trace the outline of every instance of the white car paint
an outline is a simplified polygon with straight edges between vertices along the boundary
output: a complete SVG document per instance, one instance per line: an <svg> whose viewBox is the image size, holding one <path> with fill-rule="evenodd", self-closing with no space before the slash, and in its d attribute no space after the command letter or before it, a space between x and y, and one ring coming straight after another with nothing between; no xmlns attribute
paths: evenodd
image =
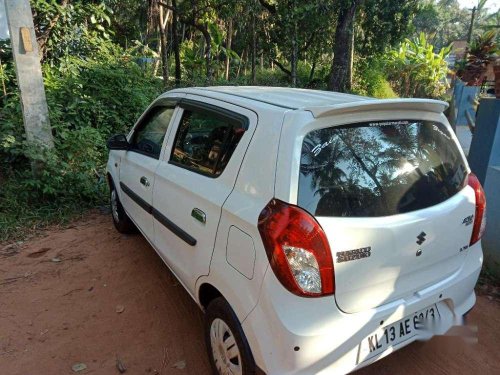
<svg viewBox="0 0 500 375"><path fill-rule="evenodd" d="M338 251L371 245L374 254L366 263L352 262L335 265L336 295L317 298L305 298L294 295L283 287L271 269L257 226L258 216L273 197L292 204L297 204L300 152L304 136L311 130L356 122L408 118L438 121L450 126L442 113L446 103L426 100L378 100L350 95L308 90L255 87L212 87L173 90L162 95L152 106L169 98L187 98L241 114L248 118L249 126L225 170L218 178L210 178L168 163L182 111L178 109L170 124L159 160L148 161L146 156L122 151L111 151L107 169L114 182L124 181L156 209L197 240L194 246L187 244L151 216L146 214L119 189L119 195L126 211L194 299L201 305L199 291L206 283L214 286L231 305L241 323L257 365L267 374L323 374L346 373L364 366L417 339L413 337L364 362L358 356L358 346L366 336L379 329L434 304L438 306L442 318L434 333L444 333L474 306L474 287L483 263L480 241L463 252L456 251L470 239L472 227L461 228L457 221L474 211L475 194L469 186L439 205L408 213L380 218L350 218L316 217L328 236L333 255ZM415 261L414 250L403 239L414 234L415 225L430 233L421 258ZM144 191L136 184L146 172L151 178L151 190ZM202 224L190 215L194 207L206 213L206 223Z"/></svg>
<svg viewBox="0 0 500 375"><path fill-rule="evenodd" d="M238 111L249 119L249 126L222 175L217 178L208 177L177 166L169 163L172 146L172 142L168 143L162 159L156 171L155 187L153 195L153 207L163 213L178 226L187 230L197 241L196 246L191 246L177 237L172 235L171 231L154 219L154 243L177 276L183 280L190 293L195 294L195 282L201 276L208 275L214 244L223 204L233 189L243 156L256 127L257 117L254 112L226 104L225 108L234 111ZM206 223L202 224L192 218L191 213L193 209L198 209L204 212L206 216ZM217 101L206 98L203 103L217 105ZM173 124L172 134L176 134L177 124ZM187 99L197 99L192 95L187 95Z"/></svg>
<svg viewBox="0 0 500 375"><path fill-rule="evenodd" d="M146 157L140 154L133 152L127 152L121 159L121 163L119 173L119 179L114 180L125 184L149 204L151 205L153 200L153 190L155 178L155 171L159 164L158 160ZM142 231L147 238L153 238L154 233L153 228L153 217L141 207L135 204L127 194L121 194L120 199L122 203L127 209L128 214ZM139 180L143 175L149 183L148 187L144 185Z"/></svg>

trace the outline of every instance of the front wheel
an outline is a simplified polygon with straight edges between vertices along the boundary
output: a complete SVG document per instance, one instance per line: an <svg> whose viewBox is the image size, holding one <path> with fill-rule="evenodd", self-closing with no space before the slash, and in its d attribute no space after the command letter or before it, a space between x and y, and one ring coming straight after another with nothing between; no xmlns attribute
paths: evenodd
<svg viewBox="0 0 500 375"><path fill-rule="evenodd" d="M223 375L254 375L256 371L256 366L251 351L240 324L234 312L228 303L224 298L220 297L211 301L206 310L205 323L205 337L210 361L214 374Z"/></svg>
<svg viewBox="0 0 500 375"><path fill-rule="evenodd" d="M114 225L117 230L121 233L127 234L136 232L136 227L126 213L119 199L118 194L115 187L113 183L111 183L110 190L110 203L112 216Z"/></svg>

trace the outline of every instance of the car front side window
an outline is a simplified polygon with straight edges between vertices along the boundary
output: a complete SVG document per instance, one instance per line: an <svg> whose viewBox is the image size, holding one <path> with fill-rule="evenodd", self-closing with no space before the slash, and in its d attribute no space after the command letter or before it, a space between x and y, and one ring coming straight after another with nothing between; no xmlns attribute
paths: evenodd
<svg viewBox="0 0 500 375"><path fill-rule="evenodd" d="M141 123L137 127L132 136L130 150L158 159L160 154L164 138L174 111L174 107L155 107L149 112Z"/></svg>

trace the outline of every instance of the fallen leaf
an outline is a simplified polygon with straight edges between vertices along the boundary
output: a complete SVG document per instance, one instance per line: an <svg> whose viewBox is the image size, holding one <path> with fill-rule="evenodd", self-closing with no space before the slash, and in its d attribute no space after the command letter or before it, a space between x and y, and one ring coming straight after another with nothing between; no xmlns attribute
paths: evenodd
<svg viewBox="0 0 500 375"><path fill-rule="evenodd" d="M115 312L116 311L118 313L122 313L125 309L126 308L122 305L117 305L116 308Z"/></svg>
<svg viewBox="0 0 500 375"><path fill-rule="evenodd" d="M120 373L125 373L127 369L126 368L119 358L117 358L116 361L116 367Z"/></svg>
<svg viewBox="0 0 500 375"><path fill-rule="evenodd" d="M74 372L79 372L84 370L88 368L87 367L86 364L82 363L77 363L72 366L73 373Z"/></svg>
<svg viewBox="0 0 500 375"><path fill-rule="evenodd" d="M181 370L185 369L186 365L186 362L184 360L180 360L182 361L179 361L172 365L173 368L176 368Z"/></svg>

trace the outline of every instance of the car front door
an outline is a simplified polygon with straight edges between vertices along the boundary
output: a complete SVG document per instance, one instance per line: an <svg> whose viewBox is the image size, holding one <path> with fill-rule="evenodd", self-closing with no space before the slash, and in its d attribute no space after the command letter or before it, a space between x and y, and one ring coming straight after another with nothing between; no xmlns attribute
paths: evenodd
<svg viewBox="0 0 500 375"><path fill-rule="evenodd" d="M237 106L206 98L200 103L195 95L189 95L179 103L179 112L176 116L176 124L172 129L164 155L158 166L153 194L153 212L155 232L155 245L162 256L190 293L194 294L196 280L199 276L208 274L215 238L223 204L233 188L242 161L257 122L257 117L254 112Z"/></svg>
<svg viewBox="0 0 500 375"><path fill-rule="evenodd" d="M153 241L153 222L151 212L154 181L154 174L157 167L167 131L175 111L175 104L167 105L161 105L152 107L144 114L129 137L130 148L120 162L120 176L121 202L129 216L149 240Z"/></svg>

